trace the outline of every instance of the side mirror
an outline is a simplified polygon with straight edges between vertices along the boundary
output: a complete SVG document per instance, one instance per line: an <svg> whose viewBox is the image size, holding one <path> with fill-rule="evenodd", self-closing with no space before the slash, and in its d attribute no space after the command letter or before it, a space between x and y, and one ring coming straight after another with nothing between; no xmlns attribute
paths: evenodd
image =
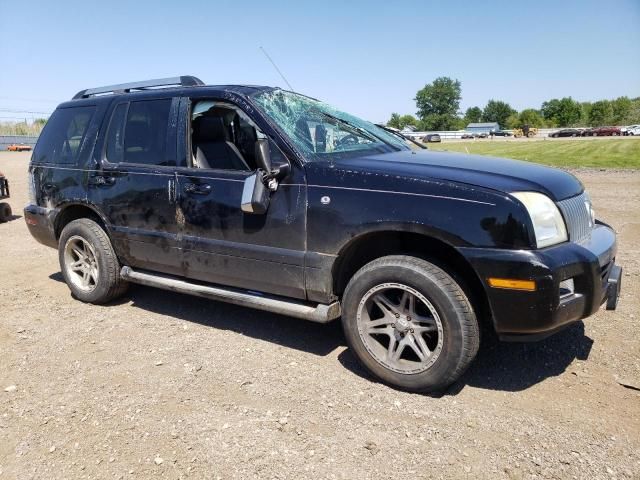
<svg viewBox="0 0 640 480"><path fill-rule="evenodd" d="M269 140L266 136L259 136L256 142L255 152L256 156L256 160L259 168L263 169L267 174L268 178L279 180L287 176L290 172L290 165L283 157L282 161L274 165L271 155ZM277 155L276 157L281 157L281 155Z"/></svg>
<svg viewBox="0 0 640 480"><path fill-rule="evenodd" d="M258 165L258 167L263 169L266 172L270 173L272 170L269 141L267 137L262 136L257 139L256 142L255 152Z"/></svg>
<svg viewBox="0 0 640 480"><path fill-rule="evenodd" d="M255 173L245 179L243 189L241 203L241 210L246 213L257 214L264 214L268 209L270 201L270 191L263 181L264 173L260 168Z"/></svg>

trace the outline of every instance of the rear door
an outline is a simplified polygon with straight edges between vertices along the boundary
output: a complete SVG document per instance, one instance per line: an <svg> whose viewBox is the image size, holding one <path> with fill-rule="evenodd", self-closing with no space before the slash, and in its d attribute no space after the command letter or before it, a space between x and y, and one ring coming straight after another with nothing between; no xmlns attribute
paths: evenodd
<svg viewBox="0 0 640 480"><path fill-rule="evenodd" d="M102 148L100 166L89 178L90 198L102 211L111 227L111 235L122 262L130 266L167 273L182 274L182 262L179 235L179 227L176 217L176 143L175 124L179 99L169 97L129 101L122 101L114 105Z"/></svg>

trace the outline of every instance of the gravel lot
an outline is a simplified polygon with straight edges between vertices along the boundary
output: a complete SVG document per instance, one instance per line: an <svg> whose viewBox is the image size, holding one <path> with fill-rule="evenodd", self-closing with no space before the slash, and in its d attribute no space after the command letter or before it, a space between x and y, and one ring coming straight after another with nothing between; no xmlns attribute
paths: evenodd
<svg viewBox="0 0 640 480"><path fill-rule="evenodd" d="M0 169L11 179L14 219L0 227L0 479L61 478L538 478L640 478L640 197L640 171L576 171L591 193L599 217L615 226L620 235L618 262L625 268L622 297L617 312L603 312L538 344L501 344L488 339L482 344L478 358L462 380L441 397L402 393L372 381L353 359L337 323L325 326L144 287L133 287L125 298L109 306L91 306L73 300L60 275L56 252L35 242L28 233L20 209L27 201L26 171L29 154L0 153Z"/></svg>

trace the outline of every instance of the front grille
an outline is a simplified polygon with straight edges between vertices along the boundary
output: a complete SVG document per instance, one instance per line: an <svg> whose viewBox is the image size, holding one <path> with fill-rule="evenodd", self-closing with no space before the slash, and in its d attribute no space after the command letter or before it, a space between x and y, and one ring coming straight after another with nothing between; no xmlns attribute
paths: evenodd
<svg viewBox="0 0 640 480"><path fill-rule="evenodd" d="M584 192L582 194L562 201L558 202L559 207L565 220L570 241L580 243L589 239L593 227L590 213L587 205L591 205L588 193Z"/></svg>

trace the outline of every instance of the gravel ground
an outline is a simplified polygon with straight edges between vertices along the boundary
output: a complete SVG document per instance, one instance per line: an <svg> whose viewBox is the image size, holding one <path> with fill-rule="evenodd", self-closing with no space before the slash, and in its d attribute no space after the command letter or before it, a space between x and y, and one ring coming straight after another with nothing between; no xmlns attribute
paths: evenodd
<svg viewBox="0 0 640 480"><path fill-rule="evenodd" d="M482 344L477 360L460 381L440 397L403 393L376 383L360 368L347 348L339 324L321 325L144 287L134 287L124 298L108 306L86 305L72 299L59 271L56 251L37 244L29 235L19 209L27 202L26 168L29 155L0 153L0 169L11 179L14 220L0 225L0 479L61 478L517 478L640 478L640 302L640 171L577 171L590 191L599 217L613 225L620 234L618 262L625 268L622 297L617 312L602 312L538 344L500 344L489 339Z"/></svg>

